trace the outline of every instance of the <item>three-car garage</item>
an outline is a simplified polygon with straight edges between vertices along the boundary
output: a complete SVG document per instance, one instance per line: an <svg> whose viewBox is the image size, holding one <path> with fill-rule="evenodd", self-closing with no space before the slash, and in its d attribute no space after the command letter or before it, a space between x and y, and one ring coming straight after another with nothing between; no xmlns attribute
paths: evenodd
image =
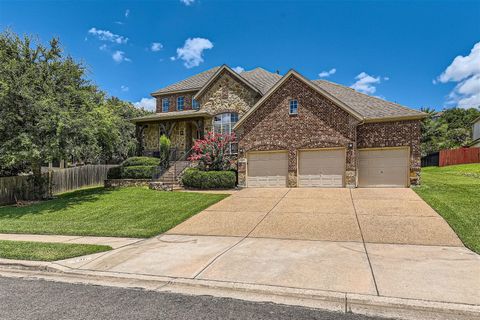
<svg viewBox="0 0 480 320"><path fill-rule="evenodd" d="M409 160L409 147L401 148L358 149L356 167L357 187L408 187ZM301 187L345 187L346 161L346 148L323 148L321 149L296 150L296 186ZM276 151L259 151L247 153L247 187L286 187L288 183L288 153L285 149Z"/></svg>

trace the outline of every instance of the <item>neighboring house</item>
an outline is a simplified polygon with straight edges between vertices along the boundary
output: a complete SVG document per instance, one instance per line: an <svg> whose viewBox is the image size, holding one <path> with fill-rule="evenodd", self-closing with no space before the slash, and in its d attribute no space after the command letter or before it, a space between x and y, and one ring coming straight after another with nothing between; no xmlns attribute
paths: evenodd
<svg viewBox="0 0 480 320"><path fill-rule="evenodd" d="M165 134L170 137L173 146L180 152L187 152L193 144L194 139L202 137L207 132L229 133L233 131L237 134L238 146L232 145L231 152L237 156L238 164L239 185L250 187L392 187L407 186L419 183L421 121L426 114L388 101L366 95L347 87L322 80L309 80L293 70L282 76L259 68L239 74L224 65L203 72L154 92L152 96L157 100L157 114L134 119L144 155L150 155L158 153L160 135Z"/></svg>
<svg viewBox="0 0 480 320"><path fill-rule="evenodd" d="M473 123L472 134L472 138L473 140L471 144L469 145L472 147L480 147L480 117L478 117Z"/></svg>

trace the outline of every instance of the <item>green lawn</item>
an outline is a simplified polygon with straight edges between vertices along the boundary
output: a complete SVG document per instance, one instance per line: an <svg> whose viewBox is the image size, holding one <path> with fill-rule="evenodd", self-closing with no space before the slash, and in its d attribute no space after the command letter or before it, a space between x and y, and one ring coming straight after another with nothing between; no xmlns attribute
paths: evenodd
<svg viewBox="0 0 480 320"><path fill-rule="evenodd" d="M161 192L139 187L108 189L100 187L80 190L62 194L55 199L35 204L25 207L16 207L12 206L0 207L0 233L20 233L43 234L107 236L138 237L150 237L166 231L197 213L228 196L229 195L176 192Z"/></svg>
<svg viewBox="0 0 480 320"><path fill-rule="evenodd" d="M26 260L51 261L60 260L90 254L107 251L113 249L109 246L98 245L78 244L52 243L21 241L8 241L2 240L0 243L0 258Z"/></svg>
<svg viewBox="0 0 480 320"><path fill-rule="evenodd" d="M480 254L480 164L470 164L442 167L428 167L422 169L422 186L413 189L447 221L467 247Z"/></svg>

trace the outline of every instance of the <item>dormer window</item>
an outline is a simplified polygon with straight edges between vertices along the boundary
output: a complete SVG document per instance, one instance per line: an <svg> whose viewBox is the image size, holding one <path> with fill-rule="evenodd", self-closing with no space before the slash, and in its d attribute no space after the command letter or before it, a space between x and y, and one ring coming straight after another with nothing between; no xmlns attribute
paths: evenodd
<svg viewBox="0 0 480 320"><path fill-rule="evenodd" d="M179 96L177 99L177 110L179 111L183 111L184 109L184 98L183 96Z"/></svg>
<svg viewBox="0 0 480 320"><path fill-rule="evenodd" d="M291 99L289 103L289 114L292 115L297 115L298 113L298 100L294 99Z"/></svg>
<svg viewBox="0 0 480 320"><path fill-rule="evenodd" d="M192 109L197 110L200 108L200 105L198 101L194 99L192 99Z"/></svg>
<svg viewBox="0 0 480 320"><path fill-rule="evenodd" d="M169 99L167 98L163 98L162 101L162 112L168 112L169 110Z"/></svg>

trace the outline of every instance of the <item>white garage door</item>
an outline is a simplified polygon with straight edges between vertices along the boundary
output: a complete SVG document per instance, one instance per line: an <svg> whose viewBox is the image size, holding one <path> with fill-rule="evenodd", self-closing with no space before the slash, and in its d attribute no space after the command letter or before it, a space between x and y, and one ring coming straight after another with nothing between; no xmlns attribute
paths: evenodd
<svg viewBox="0 0 480 320"><path fill-rule="evenodd" d="M299 151L298 162L298 181L299 187L344 187L345 163L345 149L330 149L328 150L311 150Z"/></svg>
<svg viewBox="0 0 480 320"><path fill-rule="evenodd" d="M409 152L408 148L399 149L359 150L358 183L359 187L404 187L408 186L409 156Z"/></svg>
<svg viewBox="0 0 480 320"><path fill-rule="evenodd" d="M256 152L254 153L248 153L247 158L247 187L286 187L287 183L288 165L288 156L287 152Z"/></svg>

